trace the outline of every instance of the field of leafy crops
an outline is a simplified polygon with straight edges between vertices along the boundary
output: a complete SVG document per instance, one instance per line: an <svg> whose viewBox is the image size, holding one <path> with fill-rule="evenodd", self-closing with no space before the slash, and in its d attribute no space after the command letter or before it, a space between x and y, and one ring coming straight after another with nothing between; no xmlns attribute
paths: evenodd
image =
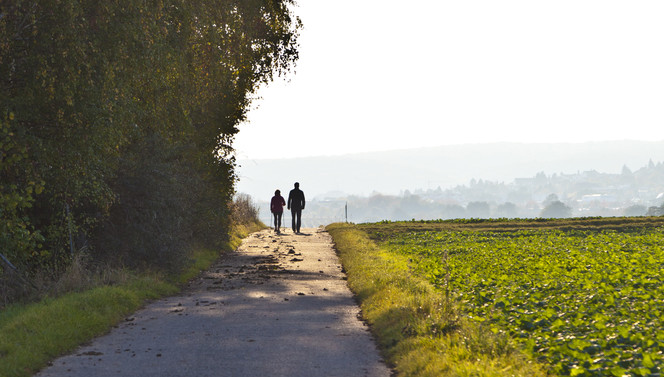
<svg viewBox="0 0 664 377"><path fill-rule="evenodd" d="M476 223L466 227L454 222L428 223L423 222L370 224L359 226L388 249L410 256L415 271L424 275L443 290L448 290L458 300L469 317L496 332L507 333L537 358L551 366L551 372L558 375L585 376L659 376L664 366L664 225L660 218L646 225L624 219L616 226L591 226L589 221L578 221L574 227L561 221L539 222L540 226L526 227L519 223L501 222L487 222L478 231Z"/></svg>

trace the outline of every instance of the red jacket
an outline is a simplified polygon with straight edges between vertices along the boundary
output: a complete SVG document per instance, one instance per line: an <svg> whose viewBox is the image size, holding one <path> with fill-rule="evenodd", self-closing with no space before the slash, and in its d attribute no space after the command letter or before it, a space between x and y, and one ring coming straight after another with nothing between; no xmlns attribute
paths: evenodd
<svg viewBox="0 0 664 377"><path fill-rule="evenodd" d="M284 199L283 196L279 195L279 196L276 195L272 197L271 202L270 208L272 213L283 213L283 208L286 204Z"/></svg>

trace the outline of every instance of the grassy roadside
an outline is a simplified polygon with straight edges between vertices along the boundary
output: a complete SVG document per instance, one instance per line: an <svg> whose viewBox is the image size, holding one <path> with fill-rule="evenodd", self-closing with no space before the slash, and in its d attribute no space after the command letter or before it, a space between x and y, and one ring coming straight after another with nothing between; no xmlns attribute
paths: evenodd
<svg viewBox="0 0 664 377"><path fill-rule="evenodd" d="M326 228L332 236L348 276L348 284L360 301L364 317L369 323L386 360L395 367L400 376L546 376L542 367L519 352L509 339L495 335L488 330L464 321L454 303L424 280L410 273L408 259L391 253L380 248L363 232L352 225L332 224Z"/></svg>
<svg viewBox="0 0 664 377"><path fill-rule="evenodd" d="M219 257L219 250L198 250L192 256L192 264L178 276L165 276L157 274L129 275L121 284L101 286L80 292L69 293L55 298L46 298L37 303L12 305L0 312L0 377L16 377L31 376L45 366L51 360L60 355L70 352L81 344L105 333L124 318L141 307L148 300L155 299L177 293L182 285L208 267ZM223 249L225 251L234 250L249 233L263 228L259 223L252 226L239 226L233 230L232 238Z"/></svg>

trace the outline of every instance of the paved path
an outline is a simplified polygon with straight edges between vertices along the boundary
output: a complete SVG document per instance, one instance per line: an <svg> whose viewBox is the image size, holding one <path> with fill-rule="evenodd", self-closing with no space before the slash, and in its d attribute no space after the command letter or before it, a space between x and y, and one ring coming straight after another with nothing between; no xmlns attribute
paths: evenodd
<svg viewBox="0 0 664 377"><path fill-rule="evenodd" d="M325 376L390 376L390 371L381 360L366 326L358 319L359 309L345 283L344 274L332 247L330 236L320 229L305 229L301 236L289 232L279 236L268 230L250 235L236 252L223 258L180 295L154 302L131 316L110 333L77 350L74 354L55 360L50 367L39 373L37 377L174 376L231 376L236 377L253 376L268 377L277 376L302 377Z"/></svg>

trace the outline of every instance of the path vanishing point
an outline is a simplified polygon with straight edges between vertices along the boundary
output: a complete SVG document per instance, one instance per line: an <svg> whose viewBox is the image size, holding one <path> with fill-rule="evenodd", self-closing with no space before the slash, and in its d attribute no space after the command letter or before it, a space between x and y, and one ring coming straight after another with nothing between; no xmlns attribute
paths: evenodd
<svg viewBox="0 0 664 377"><path fill-rule="evenodd" d="M76 350L73 354L56 359L52 365L38 373L37 377L197 376L270 377L276 376L303 377L326 376L352 377L356 376L387 377L392 373L382 360L367 328L360 318L360 311L346 283L344 273L333 248L330 236L323 229L306 228L299 236L289 231L277 236L271 229L255 233L246 238L236 252L226 255L193 282L179 295L155 301L133 314L109 333Z"/></svg>

